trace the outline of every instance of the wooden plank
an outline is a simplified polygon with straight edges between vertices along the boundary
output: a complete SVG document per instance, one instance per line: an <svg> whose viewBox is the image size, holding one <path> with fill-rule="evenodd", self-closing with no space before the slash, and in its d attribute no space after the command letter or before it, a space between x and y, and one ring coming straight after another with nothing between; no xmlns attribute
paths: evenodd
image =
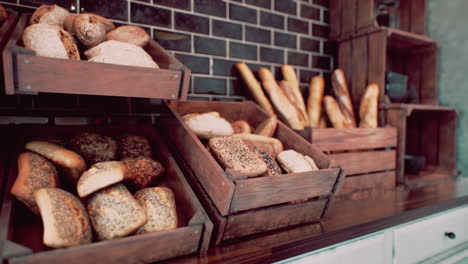
<svg viewBox="0 0 468 264"><path fill-rule="evenodd" d="M340 192L339 193L340 196L344 195L348 195L355 192L364 190L369 189L391 189L395 187L396 183L396 171L386 171L388 172L372 173L357 176L347 177L344 180L344 182Z"/></svg>
<svg viewBox="0 0 468 264"><path fill-rule="evenodd" d="M414 33L424 35L426 34L426 18L425 11L426 5L425 0L410 0L412 1L408 1L411 5L411 16L410 27L409 31L413 32Z"/></svg>
<svg viewBox="0 0 468 264"><path fill-rule="evenodd" d="M356 26L357 30L360 30L372 27L374 24L374 1L370 0L357 0L357 24Z"/></svg>
<svg viewBox="0 0 468 264"><path fill-rule="evenodd" d="M379 151L357 152L342 153L338 154L333 154L330 156L334 164L340 166L345 172L347 176L355 174L374 172L387 170L391 170L396 168L396 150L391 150L389 151Z"/></svg>
<svg viewBox="0 0 468 264"><path fill-rule="evenodd" d="M405 184L404 171L404 163L405 147L406 133L407 109L402 109L392 108L390 109L386 109L386 116L387 124L397 128L397 146L396 151L397 159L396 164L397 184Z"/></svg>
<svg viewBox="0 0 468 264"><path fill-rule="evenodd" d="M338 68L341 68L344 72L348 86L349 88L349 82L350 82L353 71L352 62L352 43L351 39L346 41L340 42L338 46Z"/></svg>
<svg viewBox="0 0 468 264"><path fill-rule="evenodd" d="M411 3L409 3L413 0L401 0L403 1L399 1L398 14L398 21L399 23L398 28L404 31L410 31L410 27Z"/></svg>
<svg viewBox="0 0 468 264"><path fill-rule="evenodd" d="M355 38L352 41L352 46L353 50L352 59L353 74L352 75L350 89L350 93L353 105L355 112L359 109L361 98L365 91L367 84L367 66L368 39L366 35L361 37Z"/></svg>
<svg viewBox="0 0 468 264"><path fill-rule="evenodd" d="M326 169L318 171L299 173L285 175L272 177L263 177L237 181L230 212L232 213L255 208L272 205L320 196L330 195L339 173L339 169Z"/></svg>
<svg viewBox="0 0 468 264"><path fill-rule="evenodd" d="M439 124L440 114L434 114L430 113L424 113L424 115L418 115L421 127L420 142L421 153L420 154L424 156L426 160L426 165L438 165L438 153L439 151L438 146L442 143L439 140Z"/></svg>
<svg viewBox="0 0 468 264"><path fill-rule="evenodd" d="M343 0L342 3L342 24L341 38L349 36L351 34L355 31L356 27L357 2L357 0Z"/></svg>
<svg viewBox="0 0 468 264"><path fill-rule="evenodd" d="M370 149L389 147L395 147L397 144L397 132L395 128L354 128L346 129L324 128L312 128L312 142L314 146L323 151L355 150Z"/></svg>
<svg viewBox="0 0 468 264"><path fill-rule="evenodd" d="M381 30L376 32L369 35L368 41L368 55L368 62L367 73L368 83L377 83L379 87L379 104L383 104L385 100L385 83L386 63L387 55L386 46L387 42L386 40L387 36L385 30Z"/></svg>
<svg viewBox="0 0 468 264"><path fill-rule="evenodd" d="M22 37L23 30L28 23L28 20L26 16L20 16L19 20L11 34L11 35L6 44L5 48L2 52L2 61L3 73L5 89L5 93L11 95L15 93L14 73L13 62L13 51L17 43Z"/></svg>
<svg viewBox="0 0 468 264"><path fill-rule="evenodd" d="M342 0L330 0L329 2L330 32L330 39L336 39L340 37L341 31L342 11L341 6Z"/></svg>
<svg viewBox="0 0 468 264"><path fill-rule="evenodd" d="M421 81L420 104L429 104L438 105L438 95L437 84L438 80L437 75L438 69L437 65L438 61L437 62L438 52L435 45L434 48L428 52L424 53L422 56L421 68L420 70L422 74Z"/></svg>
<svg viewBox="0 0 468 264"><path fill-rule="evenodd" d="M439 150L439 165L455 172L456 170L457 150L456 152L457 129L456 131L457 123L457 111L445 112L439 120L439 143L440 141Z"/></svg>
<svg viewBox="0 0 468 264"><path fill-rule="evenodd" d="M419 54L409 55L408 57L406 65L406 74L408 77L408 90L411 90L410 86L414 87L418 93L419 97L419 101L421 101L421 98L424 93L425 88L422 84L422 76L423 74L421 64L423 55Z"/></svg>
<svg viewBox="0 0 468 264"><path fill-rule="evenodd" d="M302 203L281 205L253 211L237 215L228 216L226 230L223 239L225 240L252 234L263 232L280 228L319 220L327 202L327 198L322 200L314 201L310 201Z"/></svg>
<svg viewBox="0 0 468 264"><path fill-rule="evenodd" d="M421 140L421 135L426 132L422 130L423 126L422 127L421 122L425 122L420 120L419 116L415 113L414 113L408 117L407 122L405 146L406 148L405 154L412 155L420 155L421 151L421 144L425 144Z"/></svg>

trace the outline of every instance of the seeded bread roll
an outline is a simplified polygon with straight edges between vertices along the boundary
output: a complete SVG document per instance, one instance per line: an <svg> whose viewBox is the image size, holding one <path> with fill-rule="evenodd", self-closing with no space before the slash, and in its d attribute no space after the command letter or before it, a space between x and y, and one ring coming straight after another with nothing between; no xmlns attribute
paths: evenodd
<svg viewBox="0 0 468 264"><path fill-rule="evenodd" d="M128 169L130 172L131 177L128 180L132 187L139 189L145 188L149 186L156 181L159 177L163 175L165 171L165 169L159 162L155 161L150 158L146 157L139 157L137 158L127 159L122 162Z"/></svg>
<svg viewBox="0 0 468 264"><path fill-rule="evenodd" d="M99 162L116 160L117 154L117 142L113 139L111 137L95 133L86 132L77 135L71 139L69 144L71 149L81 155L89 166Z"/></svg>
<svg viewBox="0 0 468 264"><path fill-rule="evenodd" d="M177 228L177 214L174 194L171 189L164 187L156 187L152 188L145 188L135 193L135 198L144 209L147 215L148 219L147 223L137 230L136 234L141 234L158 231L174 229Z"/></svg>
<svg viewBox="0 0 468 264"><path fill-rule="evenodd" d="M210 139L208 143L210 149L213 155L225 168L233 170L242 174L247 177L255 177L267 172L267 164L260 158L246 145L242 139L232 136L229 137L219 137Z"/></svg>
<svg viewBox="0 0 468 264"><path fill-rule="evenodd" d="M118 156L121 160L129 158L146 157L152 157L152 150L149 140L142 136L127 134L117 137L118 151Z"/></svg>
<svg viewBox="0 0 468 264"><path fill-rule="evenodd" d="M83 172L87 170L86 164L82 157L76 153L65 148L48 142L42 141L31 141L26 144L25 147L28 150L37 153L51 161L57 166L73 183L76 183Z"/></svg>
<svg viewBox="0 0 468 264"><path fill-rule="evenodd" d="M254 150L258 157L260 157L267 165L267 170L264 174L263 176L274 176L281 175L282 173L281 169L275 159L267 152L261 150L255 147L254 146Z"/></svg>
<svg viewBox="0 0 468 264"><path fill-rule="evenodd" d="M79 42L81 44L86 48L90 48L94 47L98 45L106 40L106 30L105 25L101 22L100 18L96 17L96 15L92 14L79 14L73 21L73 31L76 38Z"/></svg>
<svg viewBox="0 0 468 264"><path fill-rule="evenodd" d="M227 136L234 134L234 130L229 122L220 116L218 112L207 112L209 113L198 114L196 113L184 115L182 118L187 126L196 134L199 138L208 139L216 137Z"/></svg>
<svg viewBox="0 0 468 264"><path fill-rule="evenodd" d="M79 60L80 58L78 49L72 36L67 32L58 26L54 25L40 24L34 24L27 27L24 31L22 37L25 47L36 52L36 55L48 57Z"/></svg>
<svg viewBox="0 0 468 264"><path fill-rule="evenodd" d="M115 40L128 43L142 47L146 46L150 38L150 37L146 31L142 28L137 26L129 25L124 25L126 26L121 26L107 33L107 39L110 40Z"/></svg>
<svg viewBox="0 0 468 264"><path fill-rule="evenodd" d="M39 214L39 208L38 208L34 198L34 192L42 188L50 187L51 188L59 187L59 180L57 172L53 164L48 161L40 155L30 152L26 152L19 155L18 160L18 175L10 192L14 196L32 210L35 214Z"/></svg>
<svg viewBox="0 0 468 264"><path fill-rule="evenodd" d="M0 6L0 23L2 23L7 20L8 16L8 14L5 8L1 5Z"/></svg>
<svg viewBox="0 0 468 264"><path fill-rule="evenodd" d="M91 195L88 201L87 209L93 226L99 240L107 240L128 235L134 232L147 222L147 217L144 209L135 199L123 184L120 183L101 190Z"/></svg>
<svg viewBox="0 0 468 264"><path fill-rule="evenodd" d="M231 125L233 129L235 134L245 133L247 134L251 134L252 132L250 125L244 120L239 120L232 123L231 124Z"/></svg>
<svg viewBox="0 0 468 264"><path fill-rule="evenodd" d="M62 26L65 20L70 13L65 9L57 5L41 5L33 14L30 19L30 24L36 24L40 23L52 25L57 25Z"/></svg>
<svg viewBox="0 0 468 264"><path fill-rule="evenodd" d="M75 246L92 243L92 231L90 222L86 211L82 203L75 197L71 194L63 190L55 188L42 188L34 193L35 200L40 210L44 228L43 243L47 246L55 248Z"/></svg>
<svg viewBox="0 0 468 264"><path fill-rule="evenodd" d="M116 183L123 181L126 179L131 178L131 173L125 165L120 162L116 161L107 161L94 164L90 169L83 173L79 180L77 184L77 192L80 197L85 197L92 193Z"/></svg>
<svg viewBox="0 0 468 264"><path fill-rule="evenodd" d="M141 47L131 44L113 40L109 40L100 44L95 47L84 52L90 62L96 62L134 66L153 68L159 68L159 66L155 63L150 55L144 50Z"/></svg>
<svg viewBox="0 0 468 264"><path fill-rule="evenodd" d="M275 159L278 154L278 153L282 152L284 149L283 145L281 141L275 138L262 136L261 135L251 134L236 134L232 136L235 137L242 139L247 146L252 147L250 148L256 147L263 151L268 152Z"/></svg>

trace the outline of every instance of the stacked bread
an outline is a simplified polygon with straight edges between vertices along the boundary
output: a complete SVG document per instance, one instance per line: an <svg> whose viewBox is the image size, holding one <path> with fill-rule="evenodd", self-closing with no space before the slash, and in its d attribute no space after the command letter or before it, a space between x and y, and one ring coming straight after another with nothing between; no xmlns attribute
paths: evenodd
<svg viewBox="0 0 468 264"><path fill-rule="evenodd" d="M281 69L284 79L278 83L269 69L261 67L258 71L263 89L255 78L253 74L245 63L238 63L236 66L247 85L257 103L268 112L272 114L276 113L287 125L296 130L302 130L307 126L327 128L326 113L330 122L334 128L355 128L357 124L351 99L343 71L339 69L335 70L332 76L332 83L333 89L336 99L328 95L324 97L324 80L322 76L315 76L310 79L309 96L307 102L303 98L295 72L292 66L288 65L283 65ZM374 128L378 127L377 116L379 88L377 84L371 83L367 88L363 96L359 110L359 127L364 128ZM263 90L265 90L269 98L268 99Z"/></svg>
<svg viewBox="0 0 468 264"><path fill-rule="evenodd" d="M199 138L206 141L209 151L222 167L225 168L229 176L235 180L254 177L271 176L277 176L286 173L294 173L318 170L319 169L311 157L299 153L293 150L285 150L282 142L273 136L275 133L278 121L277 117L273 116L261 123L254 130L246 120L236 120L229 122L217 112L208 112L206 113L195 113L187 114L182 117L187 127Z"/></svg>
<svg viewBox="0 0 468 264"><path fill-rule="evenodd" d="M33 14L30 20L30 24L23 32L23 40L25 47L36 52L36 55L56 58L80 60L80 53L84 54L88 61L106 63L153 68L159 68L150 55L143 49L151 38L145 30L137 26L127 25L116 28L114 24L109 20L101 16L89 13L81 14L71 14L65 9L57 5L41 5Z"/></svg>
<svg viewBox="0 0 468 264"><path fill-rule="evenodd" d="M37 140L28 142L25 146L25 152L18 156L18 175L10 193L27 206L34 213L41 216L44 227L43 241L46 246L58 248L92 243L93 229L98 241L126 236L135 233L139 234L163 230L173 229L177 227L177 216L174 192L166 187L153 187L166 171L159 162L152 159L153 152L149 141L144 137L125 133L115 139L109 136L96 133L87 132L76 135L62 145L51 143L62 141L52 140Z"/></svg>

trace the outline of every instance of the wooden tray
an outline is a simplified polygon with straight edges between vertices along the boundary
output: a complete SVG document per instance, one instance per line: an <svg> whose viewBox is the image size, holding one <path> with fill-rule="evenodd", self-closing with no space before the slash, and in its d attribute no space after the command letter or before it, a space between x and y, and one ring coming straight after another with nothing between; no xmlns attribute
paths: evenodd
<svg viewBox="0 0 468 264"><path fill-rule="evenodd" d="M194 253L206 254L212 230L212 224L180 170L176 163L152 125L112 126L63 126L19 125L14 128L17 136L14 140L17 142L16 148L9 152L12 156L8 176L8 186L5 195L1 215L1 240L2 258L11 263L146 263ZM34 215L21 203L12 197L9 192L17 174L16 157L21 151L25 141L35 138L48 137L67 137L83 131L91 131L114 136L123 133L131 133L147 137L152 144L155 159L162 163L167 170L166 175L159 185L170 187L175 193L179 222L178 228L171 230L131 236L73 247L60 249L54 249L46 248L42 242L42 223L40 218Z"/></svg>
<svg viewBox="0 0 468 264"><path fill-rule="evenodd" d="M394 188L396 185L396 163L397 129L392 127L378 128L350 128L346 129L326 128L312 128L308 127L302 131L296 131L301 135L312 143L313 146L329 154L333 164L341 167L346 174L343 185L340 191L340 196L351 195L355 196L374 189L385 190Z"/></svg>
<svg viewBox="0 0 468 264"><path fill-rule="evenodd" d="M23 31L28 24L30 14L22 14L16 27L9 40L3 53L3 58L6 94L47 92L53 93L97 95L171 99L186 99L190 77L190 70L172 56L153 40L148 43L145 49L160 67L159 69L89 62L84 60L79 61L35 56L35 52L23 47L21 39Z"/></svg>

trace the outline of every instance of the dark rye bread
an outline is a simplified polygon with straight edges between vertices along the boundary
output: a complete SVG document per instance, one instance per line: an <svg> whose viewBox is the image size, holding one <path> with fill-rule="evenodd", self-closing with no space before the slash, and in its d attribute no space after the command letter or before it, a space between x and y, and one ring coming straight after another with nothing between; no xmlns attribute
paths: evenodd
<svg viewBox="0 0 468 264"><path fill-rule="evenodd" d="M121 162L127 167L130 172L130 177L127 182L136 189L140 189L145 188L149 186L153 183L157 181L165 172L165 168L158 162L146 157L137 157L139 158L127 159Z"/></svg>
<svg viewBox="0 0 468 264"><path fill-rule="evenodd" d="M135 193L135 198L145 210L148 218L148 221L145 225L138 229L136 233L140 234L158 231L174 229L177 228L177 213L174 193L168 187L154 187L152 188L145 188Z"/></svg>
<svg viewBox="0 0 468 264"><path fill-rule="evenodd" d="M134 232L148 221L145 211L123 184L120 183L101 190L91 195L88 201L87 208L92 224L98 236L99 240L107 240L128 235Z"/></svg>
<svg viewBox="0 0 468 264"><path fill-rule="evenodd" d="M13 195L31 209L35 214L39 215L39 208L38 208L34 198L34 192L42 188L50 187L51 188L59 187L59 180L57 171L54 165L41 156L31 152L26 152L19 155L18 160L18 175L10 192Z"/></svg>
<svg viewBox="0 0 468 264"><path fill-rule="evenodd" d="M255 147L254 146L254 151L257 155L259 157L267 164L267 170L264 174L263 176L275 176L282 175L282 173L281 169L275 159L267 152L261 150Z"/></svg>
<svg viewBox="0 0 468 264"><path fill-rule="evenodd" d="M152 150L151 146L149 142L145 137L141 136L134 135L128 134L117 137L118 151L118 156L121 160L130 158L145 157L152 157Z"/></svg>
<svg viewBox="0 0 468 264"><path fill-rule="evenodd" d="M267 164L260 158L244 143L242 139L231 136L227 137L219 137L210 139L208 143L210 149L213 155L223 167L233 170L247 177L255 177L267 172Z"/></svg>
<svg viewBox="0 0 468 264"><path fill-rule="evenodd" d="M75 197L71 194L63 190L56 188L42 188L34 193L35 200L39 208L44 227L43 241L45 245L55 248L82 245L92 242L92 231L89 219L83 204Z"/></svg>
<svg viewBox="0 0 468 264"><path fill-rule="evenodd" d="M81 155L89 166L99 162L116 160L117 150L117 144L115 140L108 136L102 135L101 134L85 132L77 135L70 140L69 144L71 149Z"/></svg>

